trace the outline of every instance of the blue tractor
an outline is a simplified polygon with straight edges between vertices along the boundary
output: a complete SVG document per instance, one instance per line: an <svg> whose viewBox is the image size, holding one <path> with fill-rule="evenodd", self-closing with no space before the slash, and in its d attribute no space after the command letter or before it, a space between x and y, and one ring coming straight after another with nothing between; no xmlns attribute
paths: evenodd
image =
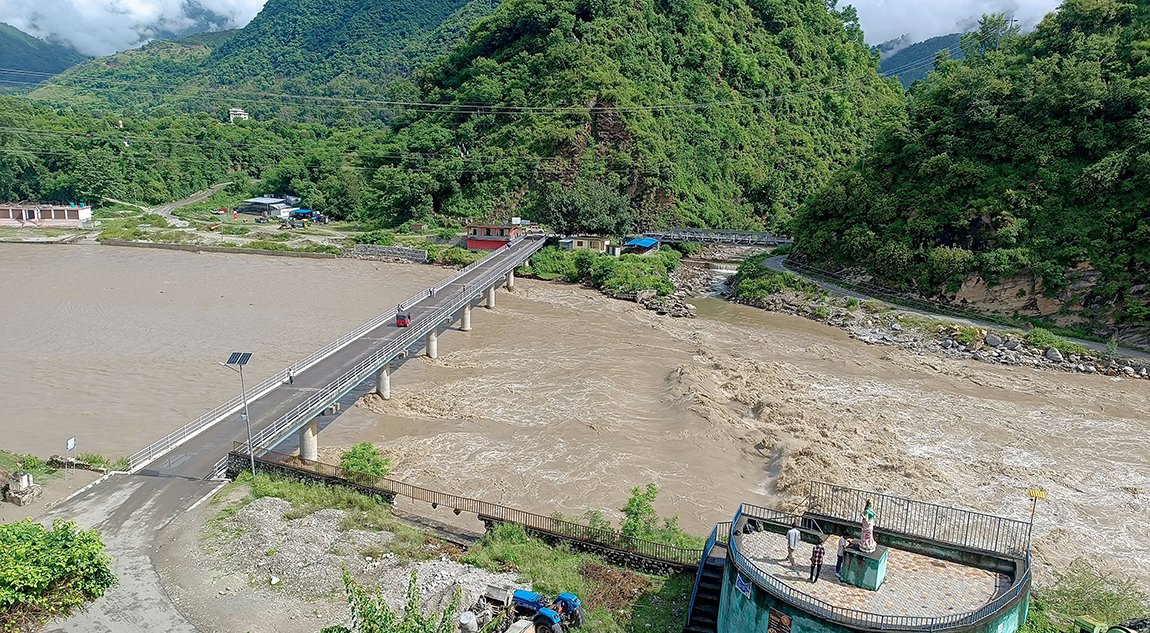
<svg viewBox="0 0 1150 633"><path fill-rule="evenodd" d="M563 633L572 628L582 628L587 618L579 598L572 593L561 593L553 600L542 594L517 589L512 596L512 605L519 616L530 617L535 626L535 633Z"/></svg>

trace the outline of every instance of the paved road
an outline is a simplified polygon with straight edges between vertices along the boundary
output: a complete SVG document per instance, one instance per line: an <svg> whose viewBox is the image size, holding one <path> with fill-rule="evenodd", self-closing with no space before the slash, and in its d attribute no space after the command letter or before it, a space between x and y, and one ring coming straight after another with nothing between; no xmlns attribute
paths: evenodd
<svg viewBox="0 0 1150 633"><path fill-rule="evenodd" d="M246 441L245 425L237 412L133 475L116 475L53 508L42 520L60 517L76 520L83 528L99 528L105 539L121 584L92 605L88 611L49 626L48 630L93 633L146 633L195 631L169 600L152 565L153 535L218 486L220 482L204 480L236 441ZM315 392L337 379L348 369L369 357L401 332L392 321L378 327L294 377L293 383L281 385L260 399L249 402L253 434L275 421ZM491 269L481 265L437 293L437 298L424 300L411 308L413 322L451 301L451 296L465 284L477 291L481 289L471 283ZM512 247L511 253L530 248L533 240L525 240Z"/></svg>
<svg viewBox="0 0 1150 633"><path fill-rule="evenodd" d="M170 203L152 209L153 212L173 219L172 212L173 210L201 201L209 197L228 185L233 184L230 182L216 184L204 191L195 194L185 199Z"/></svg>
<svg viewBox="0 0 1150 633"><path fill-rule="evenodd" d="M813 282L836 295L856 298L862 300L870 300L875 298L842 287L820 279L803 275L797 271L787 269L784 265L787 255L782 255L766 259L764 263L770 269L782 272L789 272ZM1003 329L1003 325L991 322L930 312L904 306L897 305L898 310L937 318L941 318L960 324L986 329ZM1081 345L1089 349L1100 352L1107 351L1106 344L1069 337L1062 337L1067 340ZM1118 348L1117 353L1131 358L1144 359L1150 359L1150 354L1125 348Z"/></svg>

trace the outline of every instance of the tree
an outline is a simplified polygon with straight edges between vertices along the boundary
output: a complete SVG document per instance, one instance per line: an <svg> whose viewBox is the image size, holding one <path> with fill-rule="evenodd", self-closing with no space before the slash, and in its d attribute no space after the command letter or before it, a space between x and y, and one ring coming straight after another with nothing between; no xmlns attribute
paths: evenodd
<svg viewBox="0 0 1150 633"><path fill-rule="evenodd" d="M56 518L51 531L29 519L20 522L0 525L0 630L7 632L34 630L52 618L67 616L75 609L104 595L105 591L118 583L111 567L112 561L105 553L105 546L96 530L83 531L74 522Z"/></svg>
<svg viewBox="0 0 1150 633"><path fill-rule="evenodd" d="M342 454L340 464L343 469L352 473L366 475L372 477L385 477L390 471L391 459L383 457L383 452L374 447L371 442L364 442L354 446Z"/></svg>

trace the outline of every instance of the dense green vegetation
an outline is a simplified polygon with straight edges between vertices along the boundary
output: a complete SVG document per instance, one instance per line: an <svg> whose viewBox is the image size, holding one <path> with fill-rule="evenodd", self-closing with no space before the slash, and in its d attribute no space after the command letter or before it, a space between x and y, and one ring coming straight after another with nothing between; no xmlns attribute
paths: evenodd
<svg viewBox="0 0 1150 633"><path fill-rule="evenodd" d="M411 89L409 80L392 91L392 82L410 77L415 69L426 64L460 40L477 20L491 13L494 4L489 0L440 0L418 3L401 0L325 0L316 3L297 0L270 0L249 24L241 30L199 34L180 39L151 42L142 47L80 64L30 95L57 105L117 112L139 110L155 117L178 112L207 112L222 120L230 107L241 107L260 120L273 119L333 123L345 128L372 124L391 115L391 109L375 100L406 96Z"/></svg>
<svg viewBox="0 0 1150 633"><path fill-rule="evenodd" d="M348 472L365 475L370 478L385 477L391 470L391 460L384 457L382 452L370 442L363 442L342 453L339 466Z"/></svg>
<svg viewBox="0 0 1150 633"><path fill-rule="evenodd" d="M1150 617L1150 596L1134 581L1099 572L1082 559L1078 559L1063 568L1054 570L1053 580L1049 585L1037 587L1033 593L1027 620L1021 633L1056 633L1071 629L1075 618L1085 615L1112 626L1134 619Z"/></svg>
<svg viewBox="0 0 1150 633"><path fill-rule="evenodd" d="M879 70L882 74L897 77L904 87L908 88L916 81L925 79L934 69L934 61L938 53L944 51L950 59L961 60L965 54L960 46L961 33L955 33L931 38L924 41L912 44L899 50L882 61Z"/></svg>
<svg viewBox="0 0 1150 633"><path fill-rule="evenodd" d="M0 23L0 59L3 67L0 71L0 92L9 91L37 83L48 78L48 75L58 73L85 60L85 56L68 47L52 44L31 36L5 23Z"/></svg>
<svg viewBox="0 0 1150 633"><path fill-rule="evenodd" d="M117 582L100 536L95 530L81 530L72 522L57 518L51 530L29 519L16 523L0 524L0 630L7 632L33 631L52 618L65 616L83 605L100 597Z"/></svg>
<svg viewBox="0 0 1150 633"><path fill-rule="evenodd" d="M1066 0L1057 13L1049 14L1033 33L1018 37L1001 15L985 18L980 31L963 37L965 61L941 61L938 71L909 91L909 120L881 133L865 160L841 172L802 209L792 226L798 242L793 252L799 259L824 265L865 268L882 283L932 296L955 290L968 274L979 274L992 285L1021 273L1033 273L1041 293L1064 300L1063 309L1096 321L1112 317L1124 323L1150 323L1146 282L1150 274L1150 202L1143 193L1150 181L1150 89L1145 81L1150 63L1145 43L1150 26L1150 4L1107 0ZM1101 274L1096 280L1085 277L1092 269Z"/></svg>
<svg viewBox="0 0 1150 633"><path fill-rule="evenodd" d="M614 257L587 249L570 251L554 247L546 247L530 259L530 266L523 272L535 275L544 280L562 279L574 283L585 283L610 294L655 289L659 295L667 295L674 291L674 286L668 275L679 266L681 256L678 251L666 249L647 255L626 254L619 257Z"/></svg>
<svg viewBox="0 0 1150 633"><path fill-rule="evenodd" d="M752 304L784 290L793 290L805 292L819 292L819 285L789 272L774 270L766 266L765 260L777 254L772 252L759 254L748 258L739 265L733 284L737 297Z"/></svg>

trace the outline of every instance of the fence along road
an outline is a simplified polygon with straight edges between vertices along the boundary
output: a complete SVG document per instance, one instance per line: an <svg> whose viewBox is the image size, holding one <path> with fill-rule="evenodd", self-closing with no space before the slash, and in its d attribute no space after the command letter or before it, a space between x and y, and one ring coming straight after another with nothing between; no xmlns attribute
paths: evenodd
<svg viewBox="0 0 1150 633"><path fill-rule="evenodd" d="M413 337L407 329L394 327L396 311L392 310L373 319L291 366L293 384L287 384L287 368L248 389L248 404L252 419L253 434L259 433L272 421L279 419L318 391L322 391L343 376L346 371L398 340ZM229 450L235 435L245 429L240 414L243 399L238 395L129 457L132 473L138 472L162 456L168 455L164 469L179 467L181 474L203 477L214 470L215 460L205 464L199 458L205 448L218 459ZM424 323L423 319L433 313L442 314L445 308L462 306L460 295L466 285L468 298L480 293L508 272L519 266L542 247L544 238L520 238L508 248L501 249L448 277L435 285L435 298L424 291L400 304L411 312L413 324ZM178 451L185 443L210 429L214 434L196 443L196 447ZM190 458L204 467L199 473L186 472L182 467Z"/></svg>

